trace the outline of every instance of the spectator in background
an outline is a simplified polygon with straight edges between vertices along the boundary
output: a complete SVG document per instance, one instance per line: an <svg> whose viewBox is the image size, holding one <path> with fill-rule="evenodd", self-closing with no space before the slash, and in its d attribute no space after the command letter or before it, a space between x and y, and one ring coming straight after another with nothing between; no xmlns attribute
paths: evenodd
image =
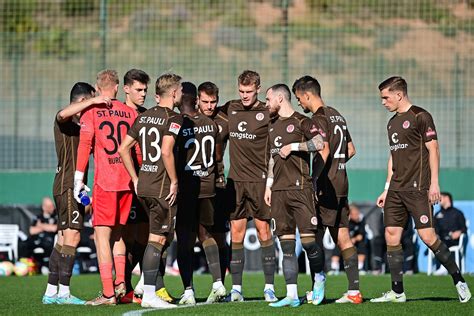
<svg viewBox="0 0 474 316"><path fill-rule="evenodd" d="M453 206L452 195L447 192L441 192L441 200L440 204L441 208L435 215L435 230L440 239L449 247L454 246L459 244L459 240L462 234L467 232L467 230L465 217L461 211ZM447 270L442 266L435 272L435 275L443 275L447 274Z"/></svg>
<svg viewBox="0 0 474 316"><path fill-rule="evenodd" d="M350 207L349 231L352 242L357 249L358 259L358 267L359 271L364 271L365 260L367 255L367 244L366 237L365 222L364 217L357 206L351 203Z"/></svg>
<svg viewBox="0 0 474 316"><path fill-rule="evenodd" d="M55 213L55 208L54 203L50 197L44 197L42 200L42 213L35 218L29 230L30 236L28 242L29 256L33 255L41 267L48 266L49 256L54 246L54 241L57 230L57 217ZM36 255L33 252L37 248L41 248L45 251Z"/></svg>

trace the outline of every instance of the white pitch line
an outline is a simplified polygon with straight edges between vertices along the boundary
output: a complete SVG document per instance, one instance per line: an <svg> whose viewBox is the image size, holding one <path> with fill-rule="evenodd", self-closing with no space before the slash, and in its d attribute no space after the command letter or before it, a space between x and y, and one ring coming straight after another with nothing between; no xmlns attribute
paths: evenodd
<svg viewBox="0 0 474 316"><path fill-rule="evenodd" d="M178 304L176 308L167 309L153 308L147 308L130 311L123 314L121 315L124 316L139 316L143 314L148 312L152 312L160 310L170 310L186 308L193 308L201 306L211 305L213 305L208 303L202 302L203 303L198 303L195 305L179 305ZM245 303L254 303L265 302L265 300L252 300L248 301L238 302L238 304ZM228 302L231 304L237 304L237 302L231 303L233 302ZM229 304L227 303L218 303L219 305L224 304Z"/></svg>

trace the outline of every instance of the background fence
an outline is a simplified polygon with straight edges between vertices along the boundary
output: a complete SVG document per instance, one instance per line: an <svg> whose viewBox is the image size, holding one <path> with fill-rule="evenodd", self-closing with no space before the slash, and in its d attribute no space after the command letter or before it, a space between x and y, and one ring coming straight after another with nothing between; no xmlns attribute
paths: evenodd
<svg viewBox="0 0 474 316"><path fill-rule="evenodd" d="M358 153L349 165L352 170L381 170L386 167L388 150L385 126L390 114L381 106L377 85L391 75L401 75L407 79L412 102L431 111L438 126L442 158L441 167L445 169L472 169L474 162L474 138L470 136L474 118L474 0L351 0L265 0L253 1L195 0L135 1L107 0L0 0L0 171L30 172L35 171L54 172L56 162L52 130L54 114L67 103L71 86L77 81L94 82L96 73L105 67L116 69L122 75L130 68L142 68L153 78L146 106L154 106L154 82L159 74L170 70L197 84L210 79L221 88L221 103L238 96L236 78L245 69L254 69L261 74L263 90L275 83L284 82L291 86L295 79L305 74L316 76L322 84L322 95L327 104L335 106L346 116Z"/></svg>

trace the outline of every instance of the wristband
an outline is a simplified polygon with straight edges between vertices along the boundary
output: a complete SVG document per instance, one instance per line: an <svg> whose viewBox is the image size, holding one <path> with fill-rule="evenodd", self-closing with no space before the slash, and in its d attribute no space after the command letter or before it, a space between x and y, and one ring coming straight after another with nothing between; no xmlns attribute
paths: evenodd
<svg viewBox="0 0 474 316"><path fill-rule="evenodd" d="M388 190L390 185L390 182L386 182L384 188L384 190Z"/></svg>
<svg viewBox="0 0 474 316"><path fill-rule="evenodd" d="M299 143L291 143L290 145L291 151L299 151Z"/></svg>
<svg viewBox="0 0 474 316"><path fill-rule="evenodd" d="M272 178L267 178L266 183L266 187L271 188L273 184L274 179Z"/></svg>

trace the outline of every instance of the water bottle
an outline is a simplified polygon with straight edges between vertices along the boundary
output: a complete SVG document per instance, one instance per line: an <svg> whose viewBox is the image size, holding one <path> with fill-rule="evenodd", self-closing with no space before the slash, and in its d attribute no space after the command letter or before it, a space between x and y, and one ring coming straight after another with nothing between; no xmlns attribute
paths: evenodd
<svg viewBox="0 0 474 316"><path fill-rule="evenodd" d="M78 195L78 196L80 200L82 205L85 206L89 205L91 201L90 202L90 197L88 195L87 191L83 189L83 191L82 189Z"/></svg>

